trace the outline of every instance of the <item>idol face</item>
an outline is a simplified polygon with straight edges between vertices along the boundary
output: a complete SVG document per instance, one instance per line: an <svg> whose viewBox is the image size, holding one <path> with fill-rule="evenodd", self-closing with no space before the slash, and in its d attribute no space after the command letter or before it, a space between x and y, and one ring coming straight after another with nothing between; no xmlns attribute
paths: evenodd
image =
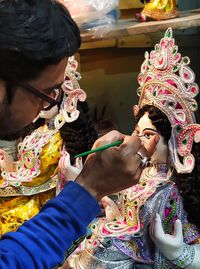
<svg viewBox="0 0 200 269"><path fill-rule="evenodd" d="M135 129L135 134L139 136L141 139L144 145L144 147L148 145L150 138L155 135L160 135L160 138L160 139L156 147L156 149L154 153L151 158L151 160L157 163L167 163L168 157L168 146L164 141L164 137L159 134L155 126L154 126L149 118L149 115L147 111L140 119Z"/></svg>

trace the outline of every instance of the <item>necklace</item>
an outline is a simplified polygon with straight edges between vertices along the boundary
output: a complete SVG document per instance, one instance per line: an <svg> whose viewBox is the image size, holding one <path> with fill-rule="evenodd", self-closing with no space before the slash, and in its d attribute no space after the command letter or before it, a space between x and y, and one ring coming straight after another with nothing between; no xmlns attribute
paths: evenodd
<svg viewBox="0 0 200 269"><path fill-rule="evenodd" d="M123 191L118 194L118 206L120 214L113 220L109 221L105 218L99 219L92 227L93 232L96 236L105 237L121 237L129 235L135 235L144 227L144 223L141 223L140 218L140 211L142 207L151 196L155 193L157 188L163 184L167 183L170 178L171 172L167 165L168 164L154 164L149 167L145 168L141 176L139 183Z"/></svg>

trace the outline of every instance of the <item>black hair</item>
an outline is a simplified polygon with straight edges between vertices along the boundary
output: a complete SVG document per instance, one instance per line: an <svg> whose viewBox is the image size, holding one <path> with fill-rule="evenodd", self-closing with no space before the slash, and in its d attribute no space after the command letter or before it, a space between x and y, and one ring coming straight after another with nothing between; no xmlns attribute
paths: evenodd
<svg viewBox="0 0 200 269"><path fill-rule="evenodd" d="M12 79L22 82L32 80L38 77L43 70L49 65L59 63L59 61L65 57L72 56L78 49L81 43L80 32L76 24L71 17L67 9L62 5L55 1L47 0L4 0L6 1L0 1L0 78L7 82L8 91L9 93L13 86Z"/></svg>
<svg viewBox="0 0 200 269"><path fill-rule="evenodd" d="M80 112L80 114L77 120L71 123L65 123L65 124L60 130L61 137L63 138L65 147L67 151L70 155L71 163L73 164L75 159L74 158L75 155L86 151L90 150L95 141L98 137L98 135L93 122L90 116L89 112L89 108L87 102L78 102L78 106L77 107ZM83 161L84 161L86 157L83 157Z"/></svg>
<svg viewBox="0 0 200 269"><path fill-rule="evenodd" d="M200 216L199 212L200 198L200 144L193 143L192 153L195 159L195 166L193 170L190 174L178 174L175 170L173 176L177 187L183 199L183 203L184 209L187 213L189 222L195 224L200 230ZM154 106L146 105L140 109L136 119L137 123L141 117L147 112L149 113L149 117L153 124L156 128L159 133L164 137L166 144L171 136L171 125L168 119L164 113L160 110Z"/></svg>

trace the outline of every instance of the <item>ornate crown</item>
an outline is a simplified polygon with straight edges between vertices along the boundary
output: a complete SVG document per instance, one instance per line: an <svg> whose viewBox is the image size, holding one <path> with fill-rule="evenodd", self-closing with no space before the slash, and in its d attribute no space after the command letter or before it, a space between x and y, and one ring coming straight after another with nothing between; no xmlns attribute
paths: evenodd
<svg viewBox="0 0 200 269"><path fill-rule="evenodd" d="M149 53L145 51L145 60L141 67L141 72L138 77L138 81L140 86L138 89L139 100L138 109L142 108L145 105L152 105L160 109L168 118L172 127L172 135L169 142L170 153L174 166L179 173L189 173L193 170L195 161L191 152L193 141L200 142L200 125L196 124L194 113L198 108L197 103L194 98L199 92L199 88L195 81L195 75L189 66L190 61L189 57L182 57L178 50L178 46L176 46L173 37L172 29L170 27L165 33L164 37L160 41L160 43L155 45L155 49ZM181 164L178 154L184 158Z"/></svg>

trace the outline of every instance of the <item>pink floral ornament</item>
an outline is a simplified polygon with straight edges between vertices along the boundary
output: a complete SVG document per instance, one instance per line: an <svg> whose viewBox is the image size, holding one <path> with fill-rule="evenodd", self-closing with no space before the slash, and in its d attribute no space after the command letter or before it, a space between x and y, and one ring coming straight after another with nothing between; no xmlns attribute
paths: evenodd
<svg viewBox="0 0 200 269"><path fill-rule="evenodd" d="M66 79L62 86L62 89L64 93L64 97L60 108L59 114L55 117L54 122L55 127L58 131L66 122L71 122L75 121L78 117L79 116L79 112L77 108L77 102L80 101L82 102L86 100L86 94L80 87L78 82L81 78L81 77L77 70L78 65L77 61L75 61L74 57L70 57L68 61L68 63L65 74Z"/></svg>
<svg viewBox="0 0 200 269"><path fill-rule="evenodd" d="M185 157L189 155L191 151L193 143L193 141L198 142L200 141L200 125L195 124L191 124L191 125L186 126L181 132L178 136L178 151L180 155Z"/></svg>

